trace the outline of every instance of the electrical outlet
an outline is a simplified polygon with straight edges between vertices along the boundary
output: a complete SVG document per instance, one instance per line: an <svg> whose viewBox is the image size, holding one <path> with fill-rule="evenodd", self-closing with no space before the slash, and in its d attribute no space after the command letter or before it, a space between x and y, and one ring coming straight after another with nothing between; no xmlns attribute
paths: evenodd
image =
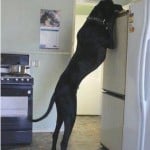
<svg viewBox="0 0 150 150"><path fill-rule="evenodd" d="M38 60L32 60L31 62L31 66L34 67L39 67L40 65L40 61Z"/></svg>

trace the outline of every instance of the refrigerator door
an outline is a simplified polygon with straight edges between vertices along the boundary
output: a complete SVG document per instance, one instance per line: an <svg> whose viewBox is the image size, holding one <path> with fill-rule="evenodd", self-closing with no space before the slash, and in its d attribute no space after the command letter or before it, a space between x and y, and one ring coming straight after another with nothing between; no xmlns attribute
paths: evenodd
<svg viewBox="0 0 150 150"><path fill-rule="evenodd" d="M150 141L149 143L150 135L150 116L149 118L150 110L150 1L148 0L141 0L143 1L138 1L132 5L131 6L131 12L133 15L133 21L132 25L133 25L135 29L134 32L129 33L128 36L128 43L127 64L126 87L125 111L124 119L123 146L122 150L149 150L150 148Z"/></svg>
<svg viewBox="0 0 150 150"><path fill-rule="evenodd" d="M144 33L143 42L142 40L141 49L140 66L141 73L140 71L139 74L139 87L141 110L141 120L142 120L141 124L141 128L140 132L141 136L140 135L141 139L140 138L141 142L141 150L149 150L150 148L150 141L149 143L150 137L150 100L150 1L147 1L146 6L146 12L147 12L145 16L146 20L145 19Z"/></svg>
<svg viewBox="0 0 150 150"><path fill-rule="evenodd" d="M122 136L123 130L123 125L124 107L124 100L107 94L108 93L103 93L102 110L101 130L101 144L105 147L110 150L121 150L122 148L122 140L123 134Z"/></svg>
<svg viewBox="0 0 150 150"><path fill-rule="evenodd" d="M124 14L124 15L117 18L116 27L116 48L111 50L108 49L106 59L104 63L103 85L103 89L116 93L118 93L124 95L125 91L125 87L126 69L126 64L127 46L127 36L128 26L127 28L128 23L127 22L128 18L127 14Z"/></svg>

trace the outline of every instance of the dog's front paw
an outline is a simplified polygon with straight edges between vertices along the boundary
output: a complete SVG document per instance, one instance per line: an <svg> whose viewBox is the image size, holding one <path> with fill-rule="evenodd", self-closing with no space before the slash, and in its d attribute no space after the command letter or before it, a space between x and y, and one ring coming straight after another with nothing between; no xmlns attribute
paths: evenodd
<svg viewBox="0 0 150 150"><path fill-rule="evenodd" d="M123 10L123 9L121 5L115 4L114 7L114 11L118 13Z"/></svg>

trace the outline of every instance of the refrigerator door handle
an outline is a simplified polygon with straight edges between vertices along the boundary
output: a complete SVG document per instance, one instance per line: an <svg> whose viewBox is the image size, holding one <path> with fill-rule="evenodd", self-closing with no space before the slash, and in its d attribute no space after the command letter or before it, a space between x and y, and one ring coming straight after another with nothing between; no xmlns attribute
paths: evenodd
<svg viewBox="0 0 150 150"><path fill-rule="evenodd" d="M150 100L150 88L147 87L150 85L150 70L148 69L150 66L150 38L147 43L147 48L146 46L147 51L146 52L145 67L145 73L144 77L145 75L144 80L144 93L145 101L146 101Z"/></svg>

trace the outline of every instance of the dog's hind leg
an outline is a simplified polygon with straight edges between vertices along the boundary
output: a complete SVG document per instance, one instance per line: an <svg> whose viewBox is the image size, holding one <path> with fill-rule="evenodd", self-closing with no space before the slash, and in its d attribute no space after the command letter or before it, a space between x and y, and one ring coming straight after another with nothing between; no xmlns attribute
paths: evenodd
<svg viewBox="0 0 150 150"><path fill-rule="evenodd" d="M69 117L64 120L64 124L65 128L63 138L61 144L61 150L67 150L68 143L70 135L72 131L75 121L75 116L76 116L75 114L73 118L71 117Z"/></svg>
<svg viewBox="0 0 150 150"><path fill-rule="evenodd" d="M61 150L67 150L68 143L69 139L70 136L75 122L76 116L76 90L74 91L75 90L70 90L73 88L69 87L64 96L64 101L65 99L63 106L62 111L61 109L62 114L61 114L63 119L64 125L64 133L63 138L61 142Z"/></svg>
<svg viewBox="0 0 150 150"><path fill-rule="evenodd" d="M53 138L52 149L50 150L56 150L56 146L58 138L60 128L61 128L63 121L62 117L61 116L61 115L57 109L57 120L55 130L53 134Z"/></svg>

